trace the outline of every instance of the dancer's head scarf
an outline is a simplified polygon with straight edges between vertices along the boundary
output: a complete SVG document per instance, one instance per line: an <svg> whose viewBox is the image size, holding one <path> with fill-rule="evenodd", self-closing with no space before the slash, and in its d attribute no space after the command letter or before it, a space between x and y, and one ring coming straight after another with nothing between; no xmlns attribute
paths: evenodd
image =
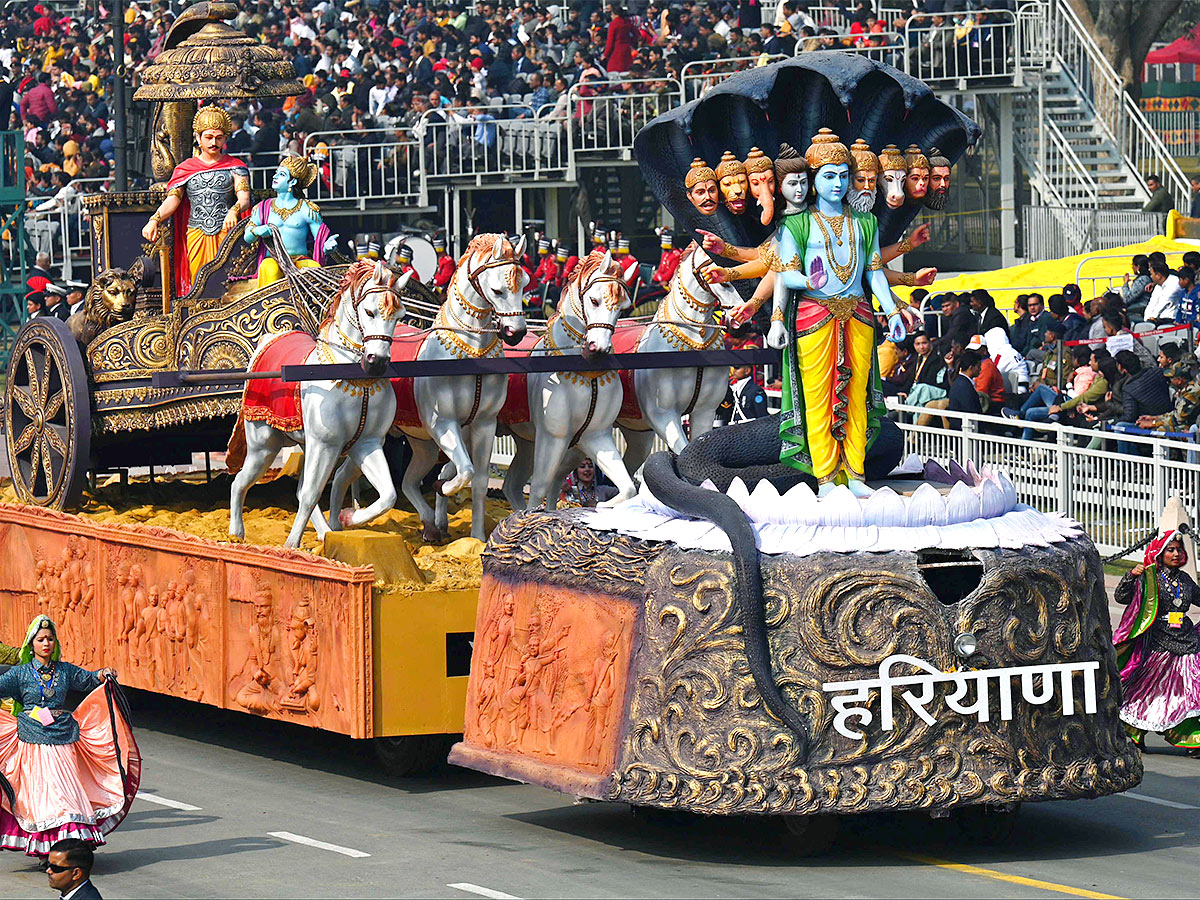
<svg viewBox="0 0 1200 900"><path fill-rule="evenodd" d="M57 634L56 624L47 616L39 614L31 621L23 644L20 650L20 663L29 663L33 658L32 643L38 632L46 628L50 629L54 636L55 642L51 655L51 661L56 662L61 659L62 649Z"/></svg>

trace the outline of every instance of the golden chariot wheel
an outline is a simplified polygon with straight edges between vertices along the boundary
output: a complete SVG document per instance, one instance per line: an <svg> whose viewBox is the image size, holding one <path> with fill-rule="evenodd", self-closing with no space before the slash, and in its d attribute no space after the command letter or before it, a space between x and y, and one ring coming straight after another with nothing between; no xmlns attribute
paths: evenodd
<svg viewBox="0 0 1200 900"><path fill-rule="evenodd" d="M52 317L41 317L28 321L19 332L8 365L5 389L4 422L7 456L15 490L22 502L62 510L77 505L83 488L90 457L91 433L90 393L83 358L75 338L62 320Z"/></svg>

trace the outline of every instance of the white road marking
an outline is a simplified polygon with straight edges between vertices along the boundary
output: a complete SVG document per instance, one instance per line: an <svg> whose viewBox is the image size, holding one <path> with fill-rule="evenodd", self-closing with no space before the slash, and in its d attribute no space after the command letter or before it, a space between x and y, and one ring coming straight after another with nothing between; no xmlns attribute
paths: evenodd
<svg viewBox="0 0 1200 900"><path fill-rule="evenodd" d="M157 795L139 791L136 796L138 799L162 806L183 811L200 811L201 807L162 797Z"/></svg>
<svg viewBox="0 0 1200 900"><path fill-rule="evenodd" d="M354 858L369 858L370 854L357 850L317 840L285 831L269 832L269 836L296 843L341 854Z"/></svg>
<svg viewBox="0 0 1200 900"><path fill-rule="evenodd" d="M521 900L513 895L500 891L484 887L469 883L455 883L446 885L453 889L475 894L495 900Z"/></svg>
<svg viewBox="0 0 1200 900"><path fill-rule="evenodd" d="M1191 805L1173 801L1158 798L1133 792L1127 791L1120 795L1121 796L1153 804L1181 810L1195 810L1200 809L1200 806Z"/></svg>

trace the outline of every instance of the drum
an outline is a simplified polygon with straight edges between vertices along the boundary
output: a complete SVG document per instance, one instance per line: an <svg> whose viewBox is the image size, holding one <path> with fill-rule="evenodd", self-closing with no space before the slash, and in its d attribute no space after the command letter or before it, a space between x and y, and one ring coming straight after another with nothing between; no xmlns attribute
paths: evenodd
<svg viewBox="0 0 1200 900"><path fill-rule="evenodd" d="M430 283L436 271L438 256L431 242L423 237L416 235L408 235L401 233L389 240L385 247L383 258L391 265L395 265L395 254L401 244L407 244L412 251L412 265L423 283Z"/></svg>

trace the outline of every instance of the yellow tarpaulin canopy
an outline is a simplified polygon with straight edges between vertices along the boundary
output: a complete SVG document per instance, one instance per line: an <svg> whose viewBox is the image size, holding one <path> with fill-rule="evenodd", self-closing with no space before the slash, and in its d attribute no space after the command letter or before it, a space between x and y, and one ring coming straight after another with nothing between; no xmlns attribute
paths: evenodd
<svg viewBox="0 0 1200 900"><path fill-rule="evenodd" d="M1173 240L1163 236L1156 236L1144 242L1111 249L1058 259L1031 263L992 271L968 273L945 279L939 278L929 289L933 294L969 291L976 288L986 288L995 299L997 307L1003 310L1011 309L1016 294L1037 291L1045 297L1060 292L1065 284L1079 283L1084 302L1104 293L1111 286L1120 287L1122 274L1131 271L1131 256L1159 251L1167 255L1168 264L1179 264L1179 254L1200 250L1198 243ZM906 299L912 288L897 288L895 292ZM1078 272L1079 263L1088 260Z"/></svg>

